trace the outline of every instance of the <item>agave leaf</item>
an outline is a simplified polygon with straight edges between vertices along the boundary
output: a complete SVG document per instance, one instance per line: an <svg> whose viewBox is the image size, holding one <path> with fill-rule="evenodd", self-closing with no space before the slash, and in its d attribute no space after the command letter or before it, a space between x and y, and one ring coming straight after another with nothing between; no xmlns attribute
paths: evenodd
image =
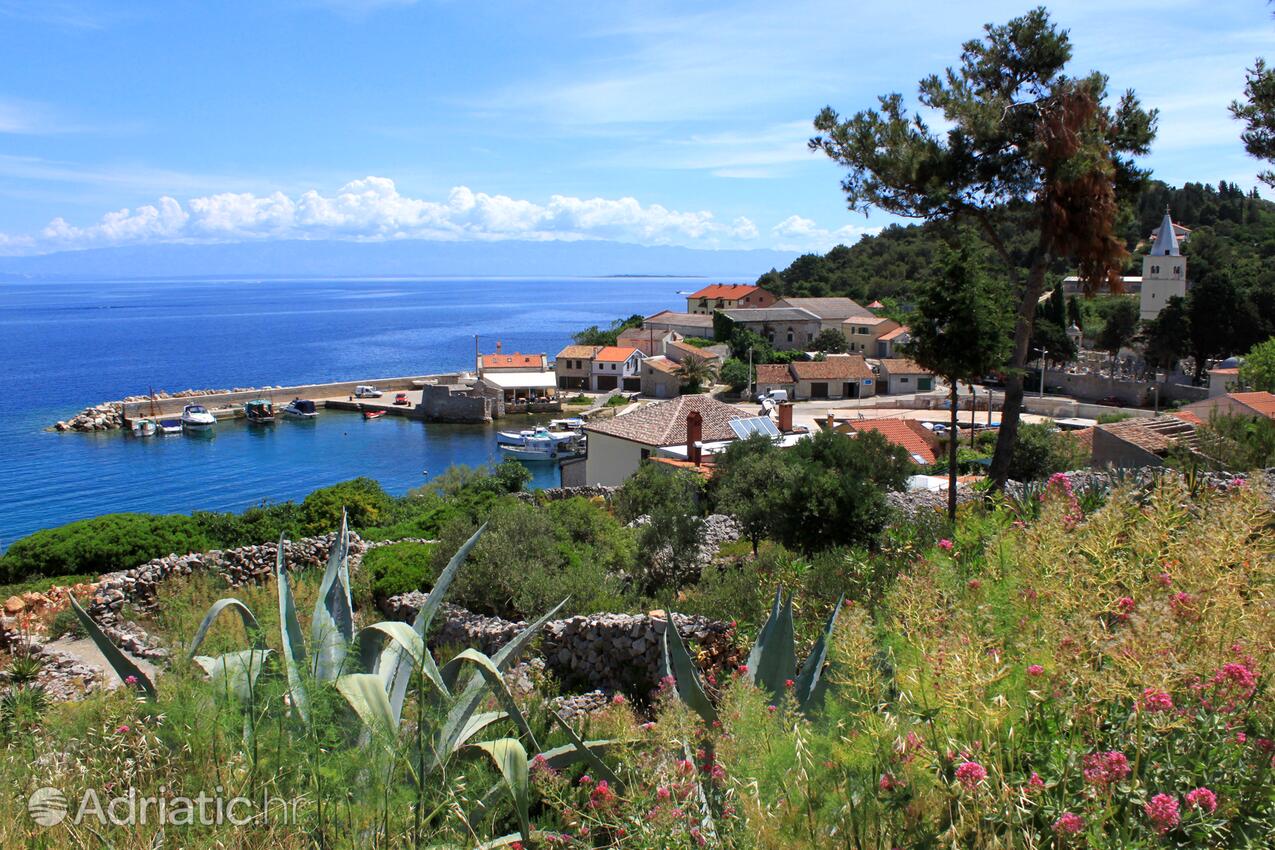
<svg viewBox="0 0 1275 850"><path fill-rule="evenodd" d="M473 850L499 850L499 848L505 848L510 847L516 843L523 844L528 843L530 839L535 839L539 842L539 837L544 834L539 831L534 831L529 837L520 833L513 833L490 840L476 846ZM538 842L535 846L541 846Z"/></svg>
<svg viewBox="0 0 1275 850"><path fill-rule="evenodd" d="M265 646L259 623L249 608L236 598L223 598L214 603L209 609L197 630L188 650L188 660L194 658L196 652L201 645L212 625L219 615L228 608L233 608L240 616L246 633L253 641L255 649L263 649Z"/></svg>
<svg viewBox="0 0 1275 850"><path fill-rule="evenodd" d="M755 671L750 662L750 671L756 684L769 691L776 700L783 695L786 681L792 679L795 674L796 662L791 597L789 597L773 621L769 621L765 629L764 643L759 639L760 652Z"/></svg>
<svg viewBox="0 0 1275 850"><path fill-rule="evenodd" d="M608 783L618 791L622 789L622 782L616 773L585 743L568 723L555 711L549 712L566 734L571 746L576 750L581 760L586 761L596 774L608 781Z"/></svg>
<svg viewBox="0 0 1275 850"><path fill-rule="evenodd" d="M662 643L663 655L662 663L664 675L672 676L680 698L706 722L710 724L718 718L716 710L703 689L698 672L675 626L672 613L670 610L664 631Z"/></svg>
<svg viewBox="0 0 1275 850"><path fill-rule="evenodd" d="M456 552L438 578L418 612L412 626L417 635L425 640L433 617L441 605L444 596L456 574L486 528L484 523ZM402 656L402 650L393 643L382 656L379 668L385 680L395 718L400 717L410 679L411 669L410 661Z"/></svg>
<svg viewBox="0 0 1275 850"><path fill-rule="evenodd" d="M778 587L776 593L771 612L761 629L749 654L747 662L748 673L755 683L757 682L756 673L760 663L762 653L781 611L783 587Z"/></svg>
<svg viewBox="0 0 1275 850"><path fill-rule="evenodd" d="M396 621L383 621L371 625L361 630L359 636L360 649L365 660L372 659L372 672L381 672L384 659L393 657L396 661L400 658L405 658L428 679L443 696L450 697L450 693L445 685L435 662L423 640L409 624ZM399 651L391 653L391 647Z"/></svg>
<svg viewBox="0 0 1275 850"><path fill-rule="evenodd" d="M135 688L146 696L148 700L153 701L158 697L154 685L141 669L117 647L111 641L83 609L73 596L67 595L71 607L98 649L106 659L122 682Z"/></svg>
<svg viewBox="0 0 1275 850"><path fill-rule="evenodd" d="M827 621L825 626L811 652L802 666L795 683L796 697L802 712L816 709L820 706L827 683L822 679L822 671L828 655L830 642L844 599L844 594L837 602Z"/></svg>
<svg viewBox="0 0 1275 850"><path fill-rule="evenodd" d="M354 633L353 610L348 583L344 578L348 573L349 540L347 520L343 510L341 526L330 552L326 569L321 583L312 621L311 645L314 649L313 674L319 681L331 681L339 675L345 655Z"/></svg>
<svg viewBox="0 0 1275 850"><path fill-rule="evenodd" d="M195 656L192 660L204 669L214 684L218 695L233 695L238 701L247 702L251 700L256 682L272 650L266 649L252 649L229 653L215 657Z"/></svg>
<svg viewBox="0 0 1275 850"><path fill-rule="evenodd" d="M534 734L508 688L500 671L491 658L474 649L467 649L457 655L455 660L461 660L476 667L479 673L486 682L487 686L501 703L504 709L523 734L537 747ZM464 725L468 725L471 718L467 718ZM453 741L452 748L456 748L457 744Z"/></svg>
<svg viewBox="0 0 1275 850"><path fill-rule="evenodd" d="M438 736L439 745L436 749L436 767L446 760L455 749L458 736L483 699L485 688L484 678L476 673L469 680L451 709ZM490 658L497 669L503 671L512 663L543 627L566 603L565 599L536 621L528 626Z"/></svg>
<svg viewBox="0 0 1275 850"><path fill-rule="evenodd" d="M704 790L703 784L697 777L694 783L697 799L700 806L701 816L700 828L705 838L712 842L716 837L715 823L710 805ZM685 760L694 764L691 749L688 743L683 741L682 746Z"/></svg>
<svg viewBox="0 0 1275 850"><path fill-rule="evenodd" d="M345 674L337 679L336 687L367 727L375 733L393 737L397 733L398 723L391 710L381 677L373 673Z"/></svg>
<svg viewBox="0 0 1275 850"><path fill-rule="evenodd" d="M518 820L520 833L525 841L530 842L529 799L530 798L527 754L523 746L517 739L504 738L494 741L477 743L470 746L486 753L500 770L513 802Z"/></svg>
<svg viewBox="0 0 1275 850"><path fill-rule="evenodd" d="M554 770L560 770L578 762L589 760L589 757L598 757L601 753L630 744L632 740L609 740L599 739L580 743L582 747L572 743L543 751L531 760L541 759L546 766ZM474 810L466 816L471 828L476 828L478 819L488 812L494 809L496 800L504 791L503 783L497 783L490 788L477 803Z"/></svg>
<svg viewBox="0 0 1275 850"><path fill-rule="evenodd" d="M305 661L306 653L304 640L296 611L295 601L285 563L284 550L285 539L282 534L278 542L276 564L276 578L281 634L282 653L291 700L303 720L308 722L309 716L308 696L301 677L301 666Z"/></svg>
<svg viewBox="0 0 1275 850"><path fill-rule="evenodd" d="M457 746L463 746L476 734L496 722L508 718L508 713L504 711L496 711L476 714L471 717L462 731Z"/></svg>

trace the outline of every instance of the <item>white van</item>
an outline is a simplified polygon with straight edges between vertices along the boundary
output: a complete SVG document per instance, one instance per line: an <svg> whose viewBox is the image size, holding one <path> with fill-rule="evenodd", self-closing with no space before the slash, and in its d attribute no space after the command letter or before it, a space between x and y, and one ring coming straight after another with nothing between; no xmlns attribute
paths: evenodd
<svg viewBox="0 0 1275 850"><path fill-rule="evenodd" d="M772 389L764 393L759 394L756 400L760 403L769 400L777 404L788 402L788 391L784 389Z"/></svg>
<svg viewBox="0 0 1275 850"><path fill-rule="evenodd" d="M354 394L356 398L378 398L383 396L383 392L370 385L361 385L356 387Z"/></svg>

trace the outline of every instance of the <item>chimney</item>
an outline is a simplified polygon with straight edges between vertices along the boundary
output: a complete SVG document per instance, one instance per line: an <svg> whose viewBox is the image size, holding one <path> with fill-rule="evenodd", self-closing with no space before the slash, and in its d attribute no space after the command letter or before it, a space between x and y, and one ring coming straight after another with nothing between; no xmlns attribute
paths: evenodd
<svg viewBox="0 0 1275 850"><path fill-rule="evenodd" d="M790 433L793 429L793 405L789 402L783 402L778 407L778 428L783 433Z"/></svg>
<svg viewBox="0 0 1275 850"><path fill-rule="evenodd" d="M702 450L702 415L696 411L692 411L687 415L686 424L686 443L688 460L697 466L701 464Z"/></svg>
<svg viewBox="0 0 1275 850"><path fill-rule="evenodd" d="M833 411L829 410L827 414L826 421L826 425L828 430L833 430L835 426L835 417Z"/></svg>

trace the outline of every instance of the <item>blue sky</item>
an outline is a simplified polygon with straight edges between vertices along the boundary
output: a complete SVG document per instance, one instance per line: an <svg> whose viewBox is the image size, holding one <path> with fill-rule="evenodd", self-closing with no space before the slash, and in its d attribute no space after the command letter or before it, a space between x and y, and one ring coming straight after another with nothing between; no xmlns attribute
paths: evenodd
<svg viewBox="0 0 1275 850"><path fill-rule="evenodd" d="M913 95L918 78L957 61L960 42L1028 8L1025 2L900 2L582 3L421 0L261 0L254 2L0 1L0 253L19 254L145 242L301 238L565 239L606 238L646 244L821 250L890 221L846 212L834 164L805 150L812 116L827 103L848 114L891 90ZM1106 71L1116 92L1131 87L1161 112L1160 137L1146 163L1168 182L1225 179L1250 188L1260 165L1245 155L1225 106L1242 91L1244 70L1259 54L1275 60L1275 8L1259 0L1070 0L1050 6L1075 43L1074 71Z"/></svg>

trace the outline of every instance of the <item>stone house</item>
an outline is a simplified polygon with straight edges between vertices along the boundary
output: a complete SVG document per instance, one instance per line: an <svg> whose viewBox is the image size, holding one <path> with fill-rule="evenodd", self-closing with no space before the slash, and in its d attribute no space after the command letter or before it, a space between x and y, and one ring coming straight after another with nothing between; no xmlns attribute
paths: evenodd
<svg viewBox="0 0 1275 850"><path fill-rule="evenodd" d="M1193 450L1198 444L1195 423L1175 416L1162 416L1154 418L1135 418L1113 423L1097 424L1092 431L1092 454L1091 465L1096 468L1135 468L1164 465L1169 453L1177 446Z"/></svg>
<svg viewBox="0 0 1275 850"><path fill-rule="evenodd" d="M735 325L756 333L764 339L776 350L807 351L821 330L822 324L818 316L806 309L787 307L771 307L748 309L729 309L717 311Z"/></svg>
<svg viewBox="0 0 1275 850"><path fill-rule="evenodd" d="M879 379L878 386L883 394L902 394L931 391L934 387L934 375L910 359L904 358L884 358L879 360Z"/></svg>
<svg viewBox="0 0 1275 850"><path fill-rule="evenodd" d="M786 390L791 401L819 399L854 399L872 397L876 390L876 377L861 355L829 355L825 360L795 361L789 364L761 364L756 367L756 387L759 394L774 389Z"/></svg>
<svg viewBox="0 0 1275 850"><path fill-rule="evenodd" d="M687 296L687 312L710 315L719 310L742 308L762 308L771 306L777 300L774 295L758 286L745 284L711 284Z"/></svg>
<svg viewBox="0 0 1275 850"><path fill-rule="evenodd" d="M646 318L642 325L642 329L648 329L672 331L684 337L696 337L710 339L714 337L712 313L699 313L663 311Z"/></svg>
<svg viewBox="0 0 1275 850"><path fill-rule="evenodd" d="M843 322L852 317L874 317L873 312L849 298L843 297L787 297L775 302L775 307L793 307L807 310L817 316L821 323L821 330L835 329L844 331Z"/></svg>
<svg viewBox="0 0 1275 850"><path fill-rule="evenodd" d="M876 345L876 357L883 358L900 358L904 356L902 347L911 341L910 330L905 324L884 333L877 338Z"/></svg>
<svg viewBox="0 0 1275 850"><path fill-rule="evenodd" d="M679 397L681 390L681 379L678 374L679 364L664 355L653 356L642 360L640 388L643 396L660 399L669 399Z"/></svg>
<svg viewBox="0 0 1275 850"><path fill-rule="evenodd" d="M600 350L601 346L569 345L560 351L555 358L554 367L559 389L568 390L588 390L592 388L593 359L596 353Z"/></svg>

